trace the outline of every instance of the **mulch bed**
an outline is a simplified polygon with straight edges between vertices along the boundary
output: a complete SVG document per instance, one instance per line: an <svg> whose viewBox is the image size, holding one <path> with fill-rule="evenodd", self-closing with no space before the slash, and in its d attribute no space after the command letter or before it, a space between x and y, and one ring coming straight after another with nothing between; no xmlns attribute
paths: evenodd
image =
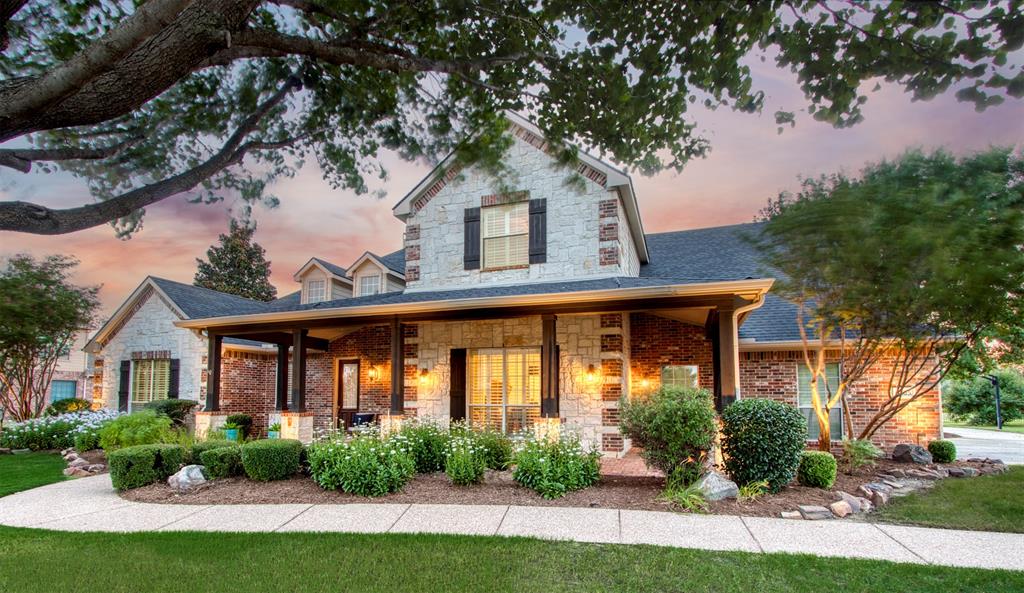
<svg viewBox="0 0 1024 593"><path fill-rule="evenodd" d="M211 481L188 493L177 493L163 482L121 493L122 498L138 502L205 505L210 504L264 504L287 503L328 504L363 503L504 505L605 508L637 510L678 511L678 507L657 499L665 484L662 478L642 477L604 476L597 485L554 500L546 500L531 490L516 484L511 477L511 472L488 471L484 484L466 487L453 486L444 473L418 475L400 492L372 499L334 491L322 490L309 476L297 476L287 480L265 483L255 482L245 478L227 478ZM793 511L800 505L827 505L837 500L836 491L845 491L856 495L860 484L877 480L877 475L886 473L891 468L907 469L921 466L884 460L872 468L863 468L852 475L840 472L832 490L809 488L793 484L774 495L765 495L754 501L721 500L709 504L711 514L777 517L784 511ZM957 466L980 467L980 464L957 462Z"/></svg>

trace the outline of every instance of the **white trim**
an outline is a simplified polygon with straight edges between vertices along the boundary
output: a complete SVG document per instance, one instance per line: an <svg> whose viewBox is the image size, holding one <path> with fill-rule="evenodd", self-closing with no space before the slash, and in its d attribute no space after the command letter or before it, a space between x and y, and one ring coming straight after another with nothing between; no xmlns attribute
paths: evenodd
<svg viewBox="0 0 1024 593"><path fill-rule="evenodd" d="M312 266L319 269L323 272L330 278L345 282L351 285L351 279L346 276L337 275L330 270L316 257L311 257L293 276L293 280L296 282L301 282L302 276L306 274Z"/></svg>
<svg viewBox="0 0 1024 593"><path fill-rule="evenodd" d="M392 269L380 259L380 257L366 250L346 271L350 274L354 274L354 271L361 265L367 261L370 261L380 267L382 271L385 275L389 274L404 281L405 277L404 274Z"/></svg>

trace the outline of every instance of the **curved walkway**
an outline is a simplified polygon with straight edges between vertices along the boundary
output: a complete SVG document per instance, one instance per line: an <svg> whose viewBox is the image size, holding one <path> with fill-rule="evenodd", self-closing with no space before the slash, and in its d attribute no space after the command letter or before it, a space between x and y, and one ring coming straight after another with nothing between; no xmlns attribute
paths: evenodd
<svg viewBox="0 0 1024 593"><path fill-rule="evenodd" d="M712 550L736 550L758 553L783 552L957 566L1024 570L1024 535L933 529L849 521L811 521L587 508L400 504L343 504L203 505L147 504L123 500L112 489L108 474L62 482L0 498L0 525L70 531L101 531L120 532L151 531L352 532L375 533L421 532L478 535L523 536L588 542L655 545Z"/></svg>

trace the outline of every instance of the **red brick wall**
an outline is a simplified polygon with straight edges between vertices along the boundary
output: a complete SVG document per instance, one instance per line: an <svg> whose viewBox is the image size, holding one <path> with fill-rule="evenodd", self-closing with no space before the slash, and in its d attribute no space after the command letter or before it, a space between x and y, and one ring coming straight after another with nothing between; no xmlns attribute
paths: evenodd
<svg viewBox="0 0 1024 593"><path fill-rule="evenodd" d="M707 339L703 328L678 321L645 313L633 313L630 317L630 362L631 384L635 389L641 380L647 379L655 389L660 384L661 367L665 365L698 365L698 381L702 388L712 390L714 385L712 342Z"/></svg>
<svg viewBox="0 0 1024 593"><path fill-rule="evenodd" d="M231 351L225 351L222 356L221 372L220 405L222 411L228 413L244 413L252 416L254 432L262 435L269 424L268 419L269 414L275 411L276 389L276 354L267 354Z"/></svg>
<svg viewBox="0 0 1024 593"><path fill-rule="evenodd" d="M797 401L797 364L803 364L801 352L790 351L786 352L744 352L740 354L740 381L742 397L764 397L794 405ZM884 449L890 449L896 444L904 442L924 444L940 437L941 408L939 390L934 389L916 401L876 432L873 441ZM888 378L894 362L893 357L886 357L875 363L861 379L849 388L847 400L856 437L887 398Z"/></svg>

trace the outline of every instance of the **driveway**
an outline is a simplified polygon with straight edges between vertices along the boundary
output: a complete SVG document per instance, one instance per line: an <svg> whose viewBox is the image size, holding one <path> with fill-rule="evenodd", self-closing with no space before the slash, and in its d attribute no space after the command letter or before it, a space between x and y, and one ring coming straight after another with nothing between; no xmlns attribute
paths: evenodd
<svg viewBox="0 0 1024 593"><path fill-rule="evenodd" d="M957 454L960 459L975 457L1000 459L1009 464L1024 464L1024 434L998 431L959 427L949 427L944 430L944 437L954 442L957 448Z"/></svg>

